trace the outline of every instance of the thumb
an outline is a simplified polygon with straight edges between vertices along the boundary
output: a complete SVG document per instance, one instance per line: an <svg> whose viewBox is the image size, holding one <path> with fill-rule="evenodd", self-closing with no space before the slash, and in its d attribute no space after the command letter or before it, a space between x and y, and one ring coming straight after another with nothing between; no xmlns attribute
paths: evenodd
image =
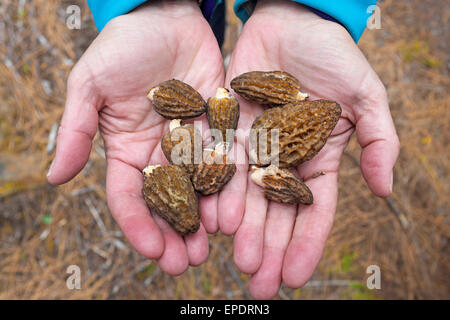
<svg viewBox="0 0 450 320"><path fill-rule="evenodd" d="M92 141L95 136L98 125L98 112L97 108L100 100L92 80L87 78L84 74L89 74L75 67L68 79L66 104L57 138L56 153L46 177L50 184L61 184L67 182L80 172L88 160L92 145Z"/></svg>
<svg viewBox="0 0 450 320"><path fill-rule="evenodd" d="M372 86L372 95L361 100L360 105L355 108L356 118L356 132L358 141L362 148L360 163L363 175L369 187L374 194L381 197L386 197L390 195L392 191L393 177L393 169L399 153L400 144L390 112L386 92L382 84Z"/></svg>

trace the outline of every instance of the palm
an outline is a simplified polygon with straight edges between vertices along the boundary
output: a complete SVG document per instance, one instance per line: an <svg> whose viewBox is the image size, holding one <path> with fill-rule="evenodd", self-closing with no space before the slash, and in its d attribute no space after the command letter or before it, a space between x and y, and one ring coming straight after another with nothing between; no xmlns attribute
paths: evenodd
<svg viewBox="0 0 450 320"><path fill-rule="evenodd" d="M175 78L190 84L205 97L213 95L216 88L222 86L224 71L219 48L210 28L193 1L168 7L161 3L152 4L125 16L121 16L107 26L86 52L73 71L69 81L68 106L72 100L83 98L93 107L88 113L76 115L85 119L85 128L74 128L78 131L92 130L98 121L100 131L104 140L108 166L107 175L107 197L110 210L133 246L141 253L152 258L159 258L159 264L167 273L176 274L183 272L189 263L195 265L205 261L208 251L208 242L204 227L194 235L183 238L178 235L161 219L155 215L151 216L141 194L143 181L141 171L149 163L167 163L160 147L161 137L168 128L169 122L154 111L146 96L150 88L165 80ZM66 111L62 122L60 135L64 134L65 126L73 126L73 116L73 112ZM86 159L78 159L83 166Z"/></svg>
<svg viewBox="0 0 450 320"><path fill-rule="evenodd" d="M343 151L354 129L354 125L361 117L356 107L365 107L377 91L369 92L365 85L380 86L379 80L344 28L335 23L324 21L295 4L287 4L289 10L285 10L277 3L277 8L267 8L263 6L256 10L245 26L235 49L227 72L226 83L230 82L232 78L247 71L260 70L281 70L290 72L299 79L304 91L311 94L311 99L322 98L339 101L343 110L341 118L326 145L314 159L299 166L297 170L314 194L314 205L296 207L266 201L260 187L252 183L247 172L241 169L241 176L233 179L235 189L247 189L240 202L243 215L242 221L236 233L234 259L241 271L253 274L250 284L250 290L255 297L269 298L276 294L282 281L293 287L300 287L310 278L319 260L333 220L337 199L337 172ZM264 109L240 98L241 113L240 128L249 129L253 121ZM228 221L225 228L230 234L239 223L233 223L224 212L222 221ZM381 196L387 193L376 180L370 187ZM357 135L363 147L368 143L363 128ZM300 27L298 14L305 14L309 22ZM326 174L312 180L313 174L322 170Z"/></svg>

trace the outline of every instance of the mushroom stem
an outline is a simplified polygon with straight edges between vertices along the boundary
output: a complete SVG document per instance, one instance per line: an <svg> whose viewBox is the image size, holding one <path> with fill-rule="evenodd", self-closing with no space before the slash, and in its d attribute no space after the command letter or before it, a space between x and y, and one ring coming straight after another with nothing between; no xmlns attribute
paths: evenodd
<svg viewBox="0 0 450 320"><path fill-rule="evenodd" d="M145 167L142 172L142 173L144 176L145 177L149 177L149 176L153 171L155 169L161 166L162 165L150 165L146 167Z"/></svg>
<svg viewBox="0 0 450 320"><path fill-rule="evenodd" d="M169 125L169 129L171 133L175 128L177 128L181 126L181 121L183 120L179 119L175 119L171 120L171 121Z"/></svg>
<svg viewBox="0 0 450 320"><path fill-rule="evenodd" d="M271 165L267 167L258 167L253 165L250 170L252 171L251 178L254 183L262 187L264 187L263 178L265 175L274 175L281 170L277 167L273 165Z"/></svg>
<svg viewBox="0 0 450 320"><path fill-rule="evenodd" d="M265 174L265 168L261 168L254 166L252 166L251 169L252 172L251 177L252 181L256 184L264 188L263 177Z"/></svg>
<svg viewBox="0 0 450 320"><path fill-rule="evenodd" d="M298 99L296 100L302 101L306 100L309 96L309 94L308 93L304 93L299 91L296 98Z"/></svg>
<svg viewBox="0 0 450 320"><path fill-rule="evenodd" d="M220 99L229 98L230 96L228 89L224 88L217 88L215 97L216 99Z"/></svg>
<svg viewBox="0 0 450 320"><path fill-rule="evenodd" d="M156 87L152 88L149 92L147 96L149 100L150 99L152 101L153 101L153 97L156 90L160 88L159 87Z"/></svg>

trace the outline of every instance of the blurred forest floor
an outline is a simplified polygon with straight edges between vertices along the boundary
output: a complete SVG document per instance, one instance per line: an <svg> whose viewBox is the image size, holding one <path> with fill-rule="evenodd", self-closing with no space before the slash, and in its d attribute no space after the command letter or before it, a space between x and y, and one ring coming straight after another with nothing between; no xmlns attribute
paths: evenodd
<svg viewBox="0 0 450 320"><path fill-rule="evenodd" d="M248 276L239 273L232 260L232 238L218 234L210 236L211 253L206 263L199 267L190 267L185 274L175 277L166 276L154 262L147 260L130 247L108 210L105 198L105 162L102 141L97 135L88 165L73 181L59 188L46 184L45 174L54 154L54 139L63 110L67 74L97 33L85 1L27 0L3 0L0 5L0 299L232 299L249 298L247 287ZM393 196L386 199L376 198L368 189L358 167L360 149L354 136L345 154L340 171L339 202L335 222L322 259L312 279L305 287L295 290L282 286L277 299L450 299L449 256L449 110L450 105L449 84L449 26L450 10L448 1L425 0L385 1L381 3L382 29L365 31L359 45L387 87L392 112L402 144L401 155L395 168ZM228 14L227 42L223 45L224 57L228 57L242 25L233 14ZM66 26L66 8L73 4L79 5L82 13L82 30L69 30ZM382 274L382 290L368 290L365 285L367 277L366 268L374 264L380 266ZM68 265L79 265L82 271L82 290L68 290L66 286Z"/></svg>

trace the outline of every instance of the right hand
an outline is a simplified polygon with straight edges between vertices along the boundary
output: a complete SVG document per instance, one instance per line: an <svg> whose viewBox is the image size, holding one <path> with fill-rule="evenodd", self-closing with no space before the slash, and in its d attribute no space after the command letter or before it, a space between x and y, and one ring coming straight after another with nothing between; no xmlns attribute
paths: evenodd
<svg viewBox="0 0 450 320"><path fill-rule="evenodd" d="M146 96L150 88L165 80L175 78L190 84L205 97L213 96L217 87L223 86L224 76L223 64L220 49L212 31L195 1L175 1L169 2L153 1L127 14L110 21L76 64L69 77L66 105L58 135L56 153L47 180L53 184L62 184L72 179L85 165L88 160L93 140L98 126L105 145L107 164L107 200L110 211L132 245L143 255L152 259L157 259L162 270L171 275L181 274L189 265L197 265L205 261L208 255L208 238L203 224L197 233L182 238L162 219L155 214L151 215L141 193L143 182L141 170L147 165L167 162L160 148L161 137L168 129L169 122L155 112ZM200 203L204 221L215 219L217 195L202 199Z"/></svg>
<svg viewBox="0 0 450 320"><path fill-rule="evenodd" d="M317 156L295 168L314 194L314 203L309 206L294 206L267 201L261 188L252 182L246 168L240 170L224 189L237 190L231 198L223 199L224 203L232 203L238 210L231 211L226 207L219 207L218 216L220 230L227 234L234 234L234 261L241 271L252 275L248 285L254 298L268 299L276 295L283 281L290 288L301 288L312 275L321 257L327 238L332 226L337 203L338 187L337 177L342 154L354 130L362 148L361 169L368 185L376 196L387 197L392 191L392 170L399 152L399 142L391 116L384 86L347 31L340 24L322 19L302 6L292 1L268 0L259 0L251 17L246 23L234 50L227 72L226 82L245 72L259 70L284 70L298 78L304 91L311 94L311 101L320 98L338 101L342 108L342 116L326 144ZM241 109L239 128L248 130L256 117L263 112L263 107L238 97ZM313 174L322 171L327 174L312 180Z"/></svg>

